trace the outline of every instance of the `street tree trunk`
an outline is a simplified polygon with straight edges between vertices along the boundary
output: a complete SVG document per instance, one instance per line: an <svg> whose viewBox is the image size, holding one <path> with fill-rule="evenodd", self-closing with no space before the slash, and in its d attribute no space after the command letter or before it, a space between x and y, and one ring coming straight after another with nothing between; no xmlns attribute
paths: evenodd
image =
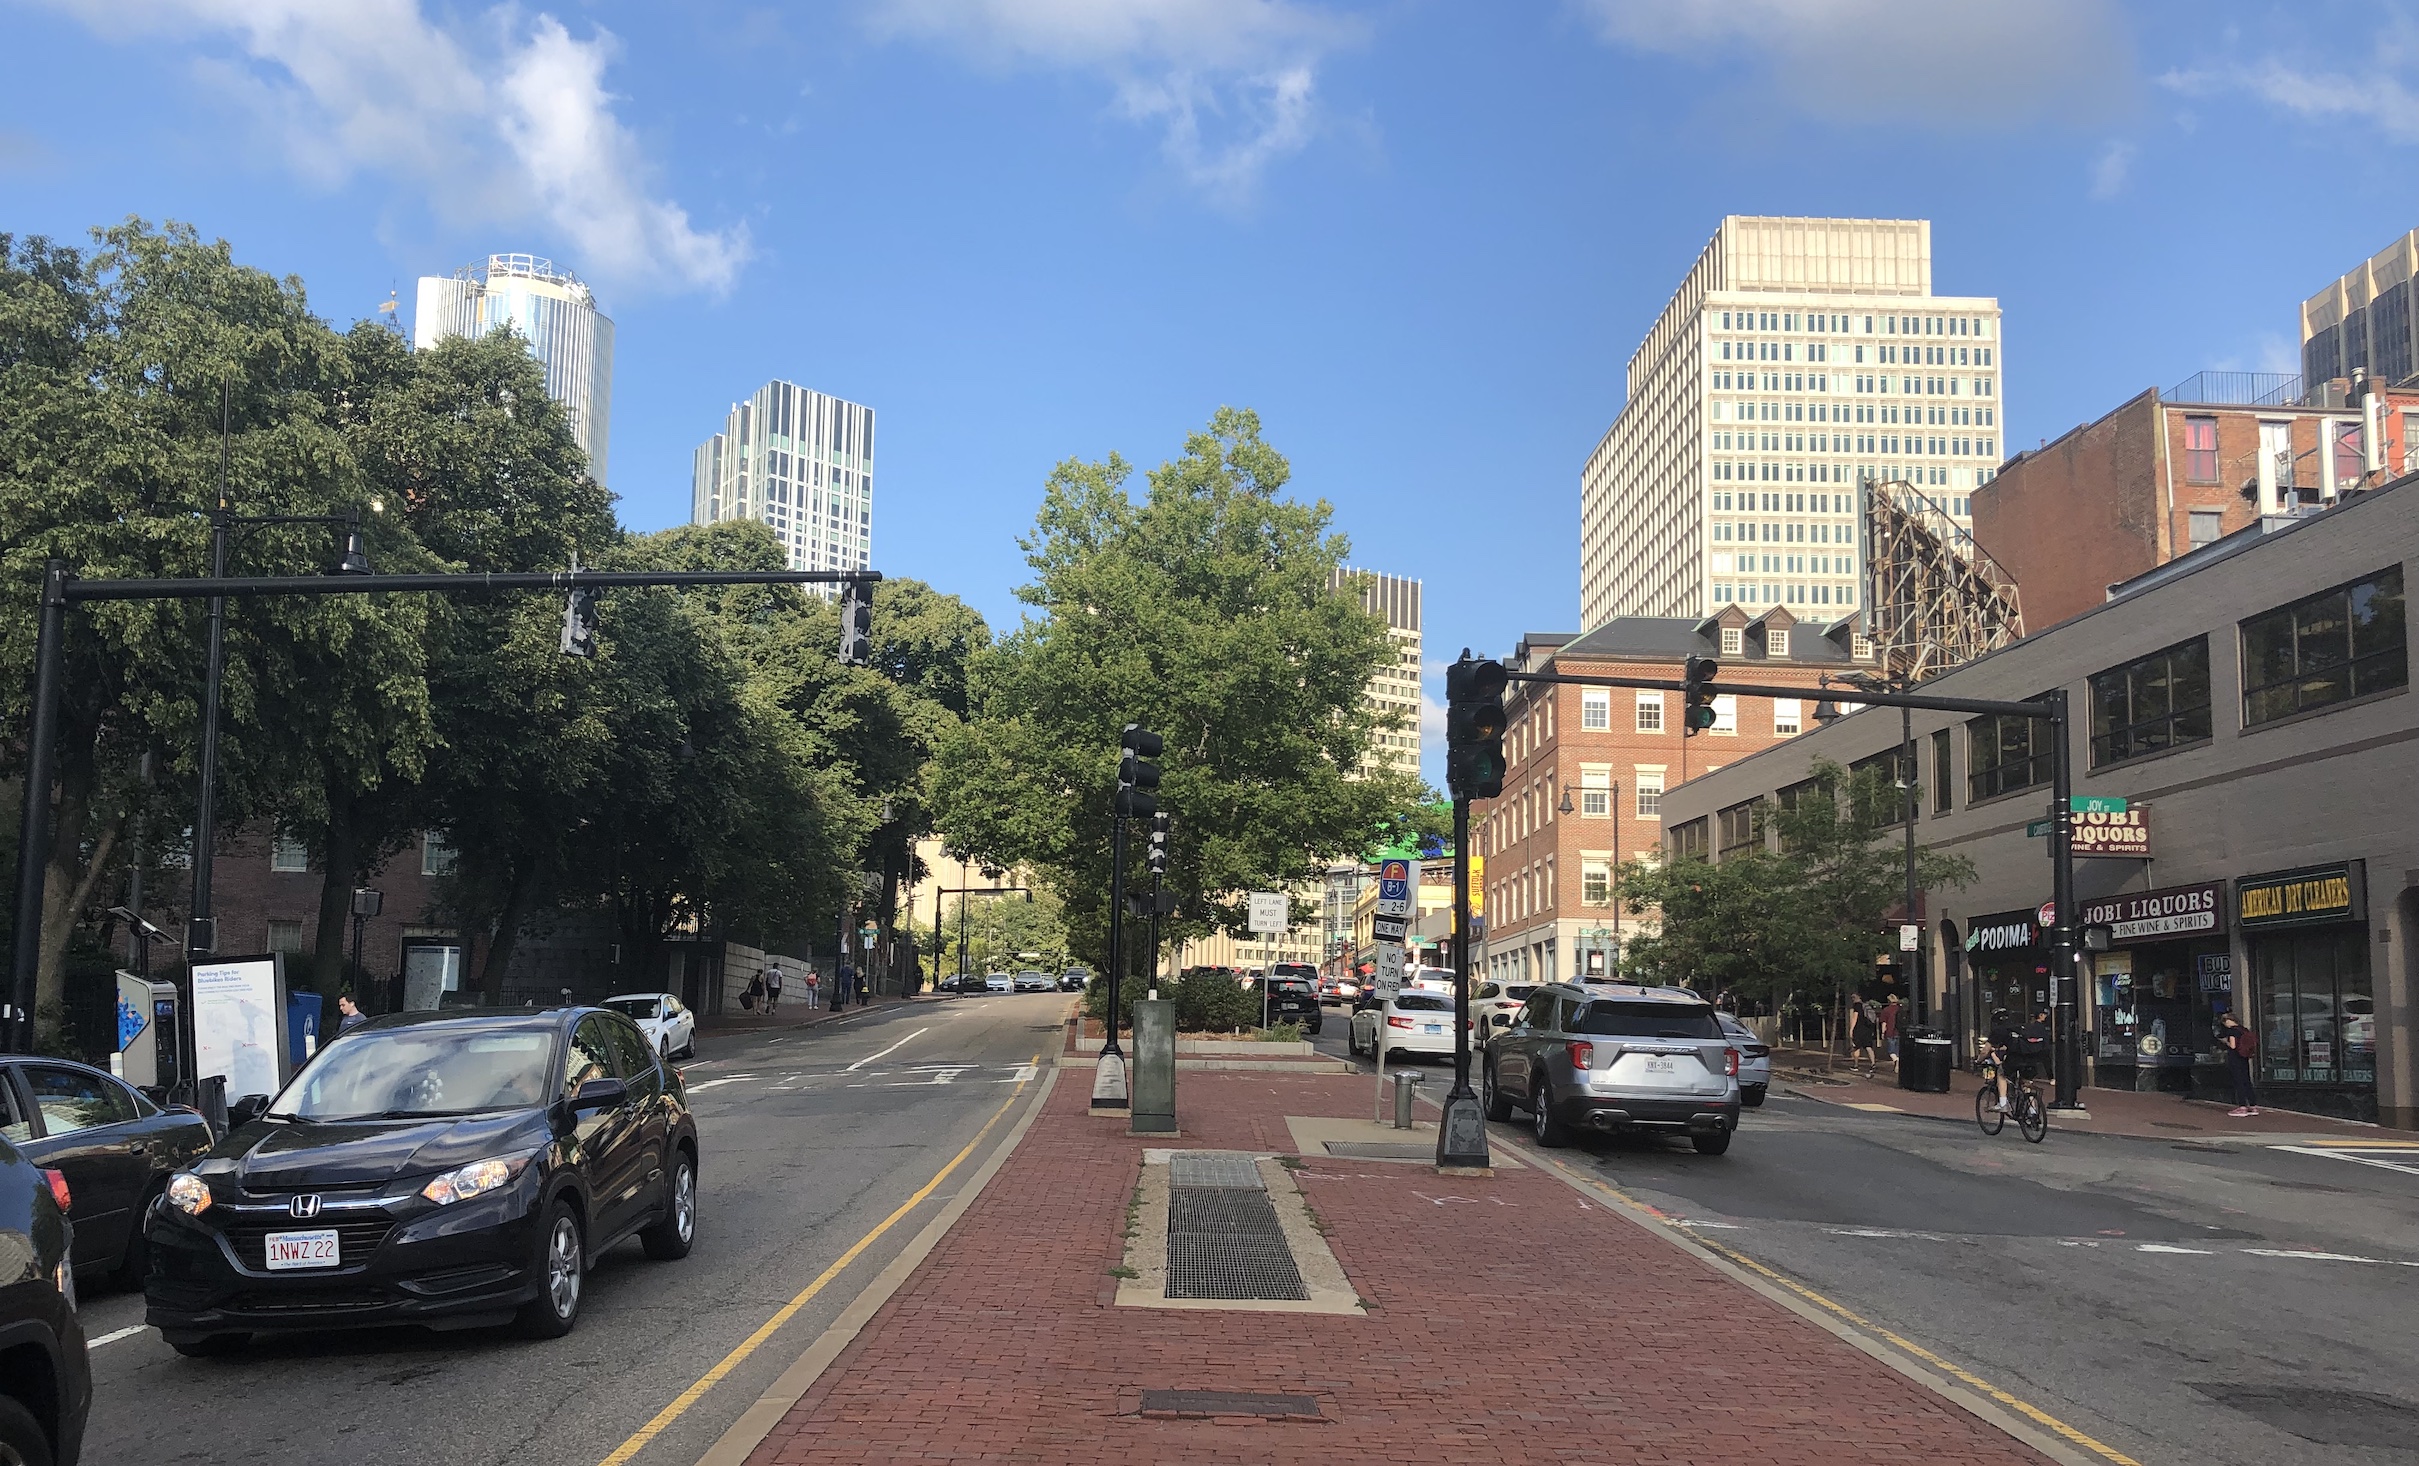
<svg viewBox="0 0 2419 1466"><path fill-rule="evenodd" d="M50 848L44 876L36 984L37 1037L44 1042L56 1040L64 1014L64 976L67 952L76 919L108 858L116 836L114 824L92 831L96 760L91 730L71 730L62 750ZM89 837L97 843L88 866L83 846ZM25 798L48 797L48 791L26 790Z"/></svg>
<svg viewBox="0 0 2419 1466"><path fill-rule="evenodd" d="M523 925L532 911L539 884L538 860L526 856L517 868L503 908L499 913L482 965L480 985L486 1004L501 1004L503 983Z"/></svg>
<svg viewBox="0 0 2419 1466"><path fill-rule="evenodd" d="M350 915L352 891L360 876L358 832L351 790L331 788L327 792L328 823L325 831L322 890L319 901L312 971L315 988L324 996L367 987L362 974L348 974L347 921Z"/></svg>

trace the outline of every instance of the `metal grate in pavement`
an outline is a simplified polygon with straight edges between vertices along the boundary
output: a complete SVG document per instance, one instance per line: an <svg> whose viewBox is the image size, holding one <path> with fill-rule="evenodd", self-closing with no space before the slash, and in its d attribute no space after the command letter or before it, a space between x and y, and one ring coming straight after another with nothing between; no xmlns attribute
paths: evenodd
<svg viewBox="0 0 2419 1466"><path fill-rule="evenodd" d="M1324 1148L1330 1156L1359 1159L1422 1162L1432 1160L1435 1154L1434 1145L1349 1141L1327 1141Z"/></svg>
<svg viewBox="0 0 2419 1466"><path fill-rule="evenodd" d="M1171 1188L1218 1188L1264 1191L1265 1187L1253 1157L1244 1153L1207 1151L1178 1151L1169 1157Z"/></svg>
<svg viewBox="0 0 2419 1466"><path fill-rule="evenodd" d="M1193 1416L1253 1416L1272 1419L1323 1419L1314 1396L1169 1389L1146 1389L1142 1392L1140 1410L1145 1413L1161 1412Z"/></svg>
<svg viewBox="0 0 2419 1466"><path fill-rule="evenodd" d="M1263 1190L1211 1187L1176 1186L1169 1191L1166 1299L1306 1300L1309 1295L1268 1195Z"/></svg>

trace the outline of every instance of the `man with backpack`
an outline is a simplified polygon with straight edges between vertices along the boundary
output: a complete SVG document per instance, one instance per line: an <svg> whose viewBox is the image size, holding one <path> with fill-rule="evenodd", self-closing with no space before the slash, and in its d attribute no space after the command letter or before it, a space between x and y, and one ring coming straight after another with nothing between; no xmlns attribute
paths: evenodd
<svg viewBox="0 0 2419 1466"><path fill-rule="evenodd" d="M2228 1114L2232 1117L2248 1117L2260 1114L2252 1074L2252 1062L2256 1052L2256 1037L2230 1009L2220 1016L2216 1038L2225 1051L2236 1105Z"/></svg>

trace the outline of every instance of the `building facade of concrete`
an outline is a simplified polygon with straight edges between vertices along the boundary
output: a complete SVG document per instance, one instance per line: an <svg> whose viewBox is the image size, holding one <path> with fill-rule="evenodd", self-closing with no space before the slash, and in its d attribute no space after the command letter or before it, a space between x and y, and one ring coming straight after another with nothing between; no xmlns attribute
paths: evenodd
<svg viewBox="0 0 2419 1466"><path fill-rule="evenodd" d="M1590 630L1618 616L1697 617L1728 603L1756 611L1786 605L1800 619L1836 619L1860 604L1856 487L1866 479L1903 480L1923 488L1962 526L1971 494L2001 462L2004 365L2000 307L1992 297L1934 295L1928 221L1726 217L1628 364L1626 405L1586 460L1581 481L1581 628Z"/></svg>
<svg viewBox="0 0 2419 1466"><path fill-rule="evenodd" d="M2413 291L2413 276L2419 273L2419 231L2414 229L2303 303L2299 317L2304 380L2315 383L2361 374L2388 384L2419 383L2419 356L2414 355L2414 335L2419 329L2419 294Z"/></svg>
<svg viewBox="0 0 2419 1466"><path fill-rule="evenodd" d="M1800 703L1718 698L1713 730L1684 737L1679 693L1515 682L1505 705L1510 718L1504 793L1472 806L1472 842L1484 860L1485 941L1474 948L1474 971L1491 978L1535 981L1609 976L1619 970L1624 926L1634 934L1640 919L1619 909L1619 864L1657 852L1662 837L1665 792L1709 770L1804 734L1812 709ZM1754 616L1732 605L1705 619L1624 617L1579 636L1531 634L1506 662L1513 671L1678 681L1690 655L1716 657L1724 680L1805 685L1824 674L1871 664L1871 651L1847 624L1800 623L1784 606Z"/></svg>
<svg viewBox="0 0 2419 1466"><path fill-rule="evenodd" d="M1333 588L1356 587L1364 609L1385 619L1392 648L1392 657L1373 674L1365 698L1377 711L1395 716L1402 726L1379 735L1379 745L1372 763L1416 776L1422 755L1421 632L1421 581L1346 567L1338 567L1330 580Z"/></svg>
<svg viewBox="0 0 2419 1466"><path fill-rule="evenodd" d="M2116 946L2092 957L2083 1002L2090 1084L2222 1095L2225 1069L2210 1035L2216 1013L2231 1007L2255 1030L2263 1105L2419 1125L2419 827L2410 819L2410 790L2419 787L2419 703L2409 695L2408 583L2419 570L2419 476L2409 476L2312 515L2240 531L2149 574L2095 608L1924 684L1937 695L2019 701L2066 689L2074 794L2123 800L2124 813L2088 816L2101 852L2076 864L2081 920L2111 925ZM2047 817L2052 760L2046 723L1921 712L1914 714L1922 843L1972 859L1979 878L1965 889L1930 891L1920 923L1927 979L1920 1009L1949 1023L1967 1054L1993 1008L2029 1009L2050 1001L2044 906L2052 896L2047 841L2032 833ZM1666 849L1720 847L1720 829L1754 830L1758 806L1803 790L1817 759L1847 766L1899 745L1899 716L1870 709L1697 777L1665 795ZM1876 952L1898 944L1877 931Z"/></svg>
<svg viewBox="0 0 2419 1466"><path fill-rule="evenodd" d="M588 457L591 477L608 485L614 324L598 310L592 290L576 276L547 258L524 254L497 254L443 276L418 279L414 328L414 349L427 349L448 336L475 337L508 325L524 338L545 371L547 393L565 408L575 438Z"/></svg>
<svg viewBox="0 0 2419 1466"><path fill-rule="evenodd" d="M703 525L730 519L758 519L771 527L787 551L792 569L859 570L870 568L871 515L874 486L874 409L775 379L729 410L724 427L693 451L692 522Z"/></svg>

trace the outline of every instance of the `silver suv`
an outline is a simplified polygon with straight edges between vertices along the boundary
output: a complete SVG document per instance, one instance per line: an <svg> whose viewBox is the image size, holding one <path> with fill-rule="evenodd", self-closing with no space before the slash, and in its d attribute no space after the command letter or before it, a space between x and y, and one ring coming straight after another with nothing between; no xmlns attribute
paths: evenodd
<svg viewBox="0 0 2419 1466"><path fill-rule="evenodd" d="M1484 1104L1489 1120L1508 1121L1516 1107L1531 1112L1537 1142L1550 1148L1568 1144L1577 1129L1685 1131L1701 1155L1726 1152L1740 1116L1739 1049L1726 1038L1713 1008L1685 989L1595 983L1540 985L1488 1046L1483 1070Z"/></svg>

